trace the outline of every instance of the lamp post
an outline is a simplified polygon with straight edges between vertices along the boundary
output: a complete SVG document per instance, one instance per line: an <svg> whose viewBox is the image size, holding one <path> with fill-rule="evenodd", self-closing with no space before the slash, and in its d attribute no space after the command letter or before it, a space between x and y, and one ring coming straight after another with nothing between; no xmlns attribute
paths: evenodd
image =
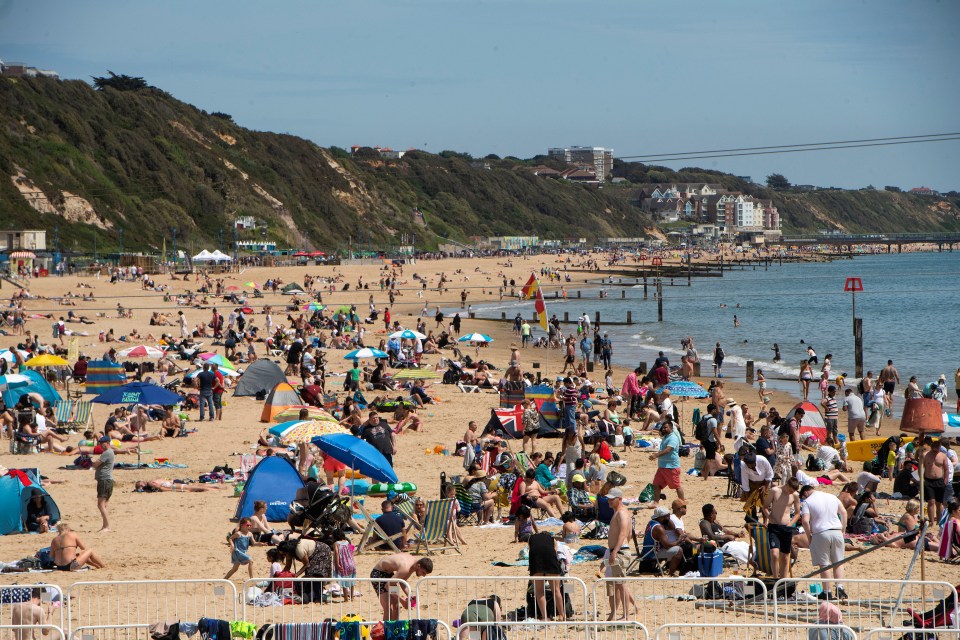
<svg viewBox="0 0 960 640"><path fill-rule="evenodd" d="M119 253L122 257L123 251L123 228L121 225L119 228Z"/></svg>
<svg viewBox="0 0 960 640"><path fill-rule="evenodd" d="M173 254L173 260L174 264L176 266L178 257L176 241L177 235L177 228L172 226L172 232Z"/></svg>

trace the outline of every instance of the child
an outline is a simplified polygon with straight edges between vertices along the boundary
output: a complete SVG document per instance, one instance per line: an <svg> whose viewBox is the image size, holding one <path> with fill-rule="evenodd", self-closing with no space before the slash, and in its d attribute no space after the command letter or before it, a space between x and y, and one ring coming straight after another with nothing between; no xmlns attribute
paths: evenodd
<svg viewBox="0 0 960 640"><path fill-rule="evenodd" d="M532 535L539 532L536 523L532 517L530 508L525 505L521 505L517 510L516 514L515 529L515 536L514 543L522 542L527 543Z"/></svg>
<svg viewBox="0 0 960 640"><path fill-rule="evenodd" d="M571 511L566 511L562 516L563 525L559 537L564 544L569 545L577 544L581 530L582 529Z"/></svg>
<svg viewBox="0 0 960 640"><path fill-rule="evenodd" d="M766 386L766 379L762 369L758 369L757 373L758 393L760 401L762 405L767 405L767 400L765 396Z"/></svg>
<svg viewBox="0 0 960 640"><path fill-rule="evenodd" d="M452 542L462 544L467 544L467 542L463 537L458 522L460 510L460 504L456 497L456 486L449 482L445 487L444 494L445 499L453 499L449 521L447 535L448 539Z"/></svg>
<svg viewBox="0 0 960 640"><path fill-rule="evenodd" d="M255 544L251 531L252 525L250 518L242 518L237 529L234 529L229 538L229 542L231 550L231 561L233 565L226 575L224 579L229 579L233 574L237 572L241 565L247 565L249 577L253 578L252 560L248 554L249 547Z"/></svg>
<svg viewBox="0 0 960 640"><path fill-rule="evenodd" d="M633 430L630 424L630 420L623 420L622 423L623 447L623 451L626 452L633 444Z"/></svg>
<svg viewBox="0 0 960 640"><path fill-rule="evenodd" d="M336 531L334 535L336 540L333 551L334 576L339 579L338 582L341 588L344 601L349 601L353 599L355 581L347 578L356 578L356 568L354 556L354 547L341 531Z"/></svg>
<svg viewBox="0 0 960 640"><path fill-rule="evenodd" d="M829 382L829 370L825 368L821 373L820 381L819 382L819 386L821 393L821 400L826 399Z"/></svg>
<svg viewBox="0 0 960 640"><path fill-rule="evenodd" d="M794 454L790 440L790 433L788 429L782 428L778 433L778 438L776 446L776 463L774 469L774 474L775 478L779 477L780 481L785 483L787 479L793 477L792 464L794 458Z"/></svg>

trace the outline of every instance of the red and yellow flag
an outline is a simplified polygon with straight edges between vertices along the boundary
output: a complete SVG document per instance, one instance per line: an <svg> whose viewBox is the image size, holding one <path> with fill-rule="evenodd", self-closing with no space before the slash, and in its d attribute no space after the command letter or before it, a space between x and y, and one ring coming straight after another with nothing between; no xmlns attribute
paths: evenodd
<svg viewBox="0 0 960 640"><path fill-rule="evenodd" d="M548 332L548 324L544 299L541 291L538 286L536 291L535 308L538 314L539 323L545 332Z"/></svg>
<svg viewBox="0 0 960 640"><path fill-rule="evenodd" d="M531 299L539 292L540 288L538 280L535 274L532 273L528 281L521 290L521 297L524 299Z"/></svg>

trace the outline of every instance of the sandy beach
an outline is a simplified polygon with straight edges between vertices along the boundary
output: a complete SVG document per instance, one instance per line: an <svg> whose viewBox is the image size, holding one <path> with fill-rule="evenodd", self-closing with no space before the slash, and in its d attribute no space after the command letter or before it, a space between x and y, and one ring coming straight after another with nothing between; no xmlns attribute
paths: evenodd
<svg viewBox="0 0 960 640"><path fill-rule="evenodd" d="M0 464L9 468L36 467L51 481L46 486L72 527L104 558L108 568L91 572L41 574L43 580L65 586L77 580L108 580L221 578L230 566L225 536L235 525L230 521L237 503L231 488L203 493L134 493L136 480L197 477L219 465L239 466L238 454L250 453L264 424L259 422L262 402L227 395L223 422L196 424L198 432L187 437L144 443L144 461L162 458L189 466L183 469L115 471L117 486L110 504L112 532L100 533L93 471L62 470L75 456L49 454L13 456L3 447ZM27 313L65 315L69 309L95 320L93 325L70 324L70 328L87 330L90 335L79 337L80 351L97 358L112 345L119 349L139 342L111 345L98 342L98 331L111 329L118 338L134 329L157 337L164 331L178 335L178 328L148 326L152 311L163 311L175 319L178 308L160 293L144 291L138 281L110 284L107 277L39 278L31 282ZM468 304L499 300L501 278L514 279L519 289L535 269L560 265L561 255L531 258L486 258L425 261L398 270L399 292L391 316L410 328L427 305L427 328L434 328L433 309L459 307L462 288L469 287ZM440 473L461 474L463 458L424 453L439 444L451 450L471 419L483 426L498 403L497 392L466 394L437 380L429 389L441 401L420 411L426 427L422 432L401 434L395 468L401 481L417 483L420 497L438 498ZM388 304L387 293L376 284L383 272L374 265L344 267L322 266L255 268L214 276L243 291L245 282L261 283L271 276L302 283L304 276L343 276L334 293L324 292L325 305L356 304L363 316L370 294L379 308ZM491 561L515 561L521 545L512 544L513 527L498 529L463 528L462 555L449 552L433 557L438 575L526 575L526 567L493 568ZM725 498L726 478L702 479L682 476L689 509L684 525L695 530L703 503L716 504L723 524L739 528L744 520L740 501ZM909 551L883 549L847 565L848 578L902 578L912 555ZM514 337L509 323L464 319L461 331L487 333L495 339L481 357L504 369ZM654 475L654 464L641 449L625 452L626 495L634 499ZM10 562L32 554L50 543L51 535L11 535L0 537L0 561ZM559 370L560 352L526 348L520 355L525 372L537 361L545 374ZM264 298L249 301L257 310L249 321L263 327L262 304L273 305L274 322L286 324L286 296L266 293ZM726 393L759 412L756 387L732 380L726 381ZM956 581L956 569L935 561L935 553L927 553L926 578ZM587 299L573 305L547 300L548 313L577 315L590 309ZM174 294L197 288L198 284L156 275L155 280ZM53 319L29 319L27 329L49 343ZM210 320L210 308L181 307L191 326ZM571 573L589 583L595 579L598 563L574 564ZM771 393L771 404L785 413L798 399L777 390ZM328 372L343 373L349 368L340 351L328 352ZM357 557L357 575L366 576L380 555L366 554ZM52 297L93 293L95 301L76 300L75 307L60 306ZM268 569L263 547L253 549L256 576L266 576ZM385 334L382 323L368 326L367 346L375 346ZM93 425L101 429L111 407L94 404ZM809 552L803 550L793 575L811 571ZM418 296L414 273L430 282L422 298ZM571 286L582 283L589 274L571 268ZM883 513L899 517L902 506L895 502L883 506ZM441 272L448 278L448 290L441 296L435 289ZM683 403L688 422L694 407L705 408L703 400ZM883 436L897 433L898 420L884 421ZM329 376L328 389L342 390L343 377ZM116 304L133 310L133 318L117 318ZM628 371L616 366L614 379L618 388ZM540 448L559 450L559 440L544 440ZM16 345L17 336L0 338L2 348ZM25 576L13 574L0 577L3 582L24 581ZM371 287L361 293L353 290L360 277ZM695 336L699 345L711 345L711 335ZM229 303L210 301L226 314ZM425 362L435 365L441 356L427 355ZM13 286L4 282L3 297L11 295ZM642 528L647 519L641 511L636 527ZM891 480L884 480L880 489L891 491ZM267 355L261 342L256 348L260 358ZM683 459L684 470L693 465L693 458ZM349 291L340 291L343 281L351 284ZM706 387L710 378L695 380Z"/></svg>

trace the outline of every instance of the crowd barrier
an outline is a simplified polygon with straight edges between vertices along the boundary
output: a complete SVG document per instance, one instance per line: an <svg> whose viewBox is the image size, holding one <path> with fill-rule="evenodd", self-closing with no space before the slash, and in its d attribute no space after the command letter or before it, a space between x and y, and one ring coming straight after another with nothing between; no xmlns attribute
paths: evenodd
<svg viewBox="0 0 960 640"><path fill-rule="evenodd" d="M857 640L859 636L849 627L842 624L801 624L785 626L770 623L766 624L733 624L707 625L688 623L665 624L656 630L652 640Z"/></svg>
<svg viewBox="0 0 960 640"><path fill-rule="evenodd" d="M553 609L550 584L558 583L565 596L565 600L572 611L571 619L588 620L593 616L588 607L587 589L582 579L569 576L562 577L492 576L476 577L460 576L438 577L428 576L417 581L415 589L417 604L417 617L450 620L458 619L470 601L495 595L500 597L503 616L520 612L525 618L533 600L533 585L537 583L543 584L549 614ZM557 616L531 612L529 617L540 619Z"/></svg>
<svg viewBox="0 0 960 640"><path fill-rule="evenodd" d="M911 640L960 640L960 629L939 629L934 632L924 633L924 630L914 628L900 627L902 628L878 629L870 630L860 635L860 640L900 640L904 638Z"/></svg>
<svg viewBox="0 0 960 640"><path fill-rule="evenodd" d="M42 589L41 596L41 603L52 602L60 602L53 610L51 624L58 626L61 630L66 628L64 614L64 593L58 585L42 584L21 584L0 586L0 624L10 624L12 617L11 608L18 602L23 600L25 595L27 600L34 589L38 588Z"/></svg>
<svg viewBox="0 0 960 640"><path fill-rule="evenodd" d="M848 597L843 601L832 600L841 610L844 623L858 631L888 627L900 627L911 620L911 610L920 613L932 610L944 600L952 597L956 603L957 593L953 585L945 582L922 581L843 579L842 583ZM773 603L773 621L779 624L812 623L817 621L817 609L819 602L816 595L824 586L819 578L800 578L796 579L783 579L777 582L774 590L777 595L785 594L790 597L776 599ZM952 622L944 620L930 628L959 628L960 616L953 616L957 619ZM795 592L790 593L790 585L795 585Z"/></svg>
<svg viewBox="0 0 960 640"><path fill-rule="evenodd" d="M296 624L314 622L330 618L338 620L348 615L359 615L365 620L381 620L384 616L376 588L381 586L388 592L398 596L404 592L413 595L414 591L406 581L400 580L357 578L350 580L358 597L348 600L332 594L343 592L338 579L316 578L283 578L282 580L293 584L294 592L308 592L316 594L311 603L285 606L265 606L262 598L258 601L251 589L261 589L270 579L251 579L244 582L240 594L242 601L242 619L259 627L265 624ZM411 609L400 606L397 619L408 620L412 617L429 617L412 615Z"/></svg>
<svg viewBox="0 0 960 640"><path fill-rule="evenodd" d="M50 624L32 625L24 625L0 624L0 639L5 640L30 640L33 638L48 640L67 640L62 627ZM5 621L10 618L5 617L1 620Z"/></svg>
<svg viewBox="0 0 960 640"><path fill-rule="evenodd" d="M82 627L99 628L138 627L164 621L182 621L197 622L201 617L231 620L238 619L239 601L235 584L227 580L212 579L206 580L123 581L77 582L70 586L66 592L67 618L70 630Z"/></svg>
<svg viewBox="0 0 960 640"><path fill-rule="evenodd" d="M611 595L618 584L623 586L628 597L628 619L634 619L650 630L672 623L694 623L704 625L751 622L766 623L773 621L764 583L754 578L733 576L710 578L672 578L664 577L608 578L594 582L592 593L595 620L605 620L611 612ZM623 608L618 604L617 616L623 616ZM637 610L634 618L633 605Z"/></svg>
<svg viewBox="0 0 960 640"><path fill-rule="evenodd" d="M130 625L97 625L79 626L70 630L69 640L151 640L149 630L151 625L146 623Z"/></svg>
<svg viewBox="0 0 960 640"><path fill-rule="evenodd" d="M457 628L457 640L493 640L505 638L512 640L648 640L650 636L647 629L642 624L635 622L594 622L579 621L557 622L517 622L502 621L494 623L466 623Z"/></svg>

